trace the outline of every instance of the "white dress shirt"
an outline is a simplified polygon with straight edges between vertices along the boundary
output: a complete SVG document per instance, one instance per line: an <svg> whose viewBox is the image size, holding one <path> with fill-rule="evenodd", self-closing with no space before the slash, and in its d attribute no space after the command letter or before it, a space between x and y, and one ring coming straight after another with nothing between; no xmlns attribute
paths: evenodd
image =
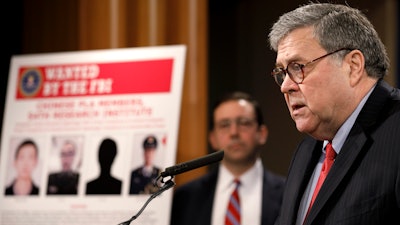
<svg viewBox="0 0 400 225"><path fill-rule="evenodd" d="M250 169L239 178L241 183L239 188L239 192L241 211L241 225L261 225L262 195L263 166L260 158L258 159L253 167ZM229 201L230 196L235 187L234 181L235 177L221 164L220 165L219 172L213 205L211 223L213 225L224 225L225 215Z"/></svg>

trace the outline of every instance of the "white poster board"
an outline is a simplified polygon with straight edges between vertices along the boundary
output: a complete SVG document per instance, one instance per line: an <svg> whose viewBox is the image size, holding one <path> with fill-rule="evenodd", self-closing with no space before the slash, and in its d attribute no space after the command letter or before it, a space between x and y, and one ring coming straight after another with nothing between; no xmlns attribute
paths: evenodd
<svg viewBox="0 0 400 225"><path fill-rule="evenodd" d="M1 140L0 163L0 225L23 225L27 224L76 225L90 224L103 225L116 225L129 219L138 212L149 198L150 194L130 194L131 172L144 163L143 141L149 134L157 139L157 147L154 162L160 170L175 164L186 48L184 45L166 46L84 51L43 54L21 55L12 57L9 77ZM107 194L88 194L88 183L100 177L99 151L101 142L106 139L112 139L116 145L117 154L111 165L109 177L119 185L94 185L95 189L101 190L114 186L120 187L119 193ZM169 225L172 188L153 199L138 218L130 223L144 225ZM50 186L50 174L61 170L61 158L73 158L72 166L77 178L76 194L53 194L72 183L67 183L60 187ZM16 149L21 142L29 139L36 144L38 151L36 163L31 164L31 172L16 162ZM31 177L38 193L18 195L12 191L23 189L9 188L10 194L5 190L12 185L17 177ZM72 141L76 149L74 155L67 152L60 153L64 141ZM33 155L26 154L25 160L29 159Z"/></svg>

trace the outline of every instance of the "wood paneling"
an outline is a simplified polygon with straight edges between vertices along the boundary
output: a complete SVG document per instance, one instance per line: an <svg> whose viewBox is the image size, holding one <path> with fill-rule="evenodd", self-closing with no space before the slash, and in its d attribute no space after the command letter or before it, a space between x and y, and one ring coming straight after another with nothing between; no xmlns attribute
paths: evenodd
<svg viewBox="0 0 400 225"><path fill-rule="evenodd" d="M201 0L96 0L40 0L34 1L24 0L24 6L25 10L24 43L23 53L28 53L106 49L115 48L183 44L187 46L187 53L185 69L177 154L177 163L193 159L207 154L207 33L207 1ZM179 185L205 172L205 167L197 170L176 176L175 181Z"/></svg>
<svg viewBox="0 0 400 225"><path fill-rule="evenodd" d="M85 0L80 2L79 9L80 50L102 48L111 48L113 44L121 47L131 47L182 44L187 45L187 51L180 123L177 154L177 163L193 159L202 156L207 153L207 78L207 66L206 62L207 50L207 1L199 0L175 0L171 1L155 0L119 1L117 5L113 5L114 12L109 10L113 1L101 0ZM177 176L174 181L179 185L205 172L205 168L201 168L195 171ZM118 13L117 20L113 19L116 9ZM118 32L117 38L111 31L115 31ZM118 40L116 45L111 40Z"/></svg>

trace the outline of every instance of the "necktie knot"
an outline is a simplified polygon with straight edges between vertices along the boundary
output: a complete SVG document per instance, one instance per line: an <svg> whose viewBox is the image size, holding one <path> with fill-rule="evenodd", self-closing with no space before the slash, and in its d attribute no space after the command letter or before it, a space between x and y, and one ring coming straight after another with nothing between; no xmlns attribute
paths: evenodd
<svg viewBox="0 0 400 225"><path fill-rule="evenodd" d="M327 145L325 151L326 149L326 158L329 160L334 160L336 156L336 153L333 148L331 143L330 141Z"/></svg>

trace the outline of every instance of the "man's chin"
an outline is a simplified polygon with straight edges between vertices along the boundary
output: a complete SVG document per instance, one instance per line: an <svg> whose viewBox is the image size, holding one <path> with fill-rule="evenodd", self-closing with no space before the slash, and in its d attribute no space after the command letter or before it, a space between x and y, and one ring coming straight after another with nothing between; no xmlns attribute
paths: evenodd
<svg viewBox="0 0 400 225"><path fill-rule="evenodd" d="M305 121L306 120L296 120L295 122L297 130L300 132L304 133L308 133L310 130L310 123Z"/></svg>

